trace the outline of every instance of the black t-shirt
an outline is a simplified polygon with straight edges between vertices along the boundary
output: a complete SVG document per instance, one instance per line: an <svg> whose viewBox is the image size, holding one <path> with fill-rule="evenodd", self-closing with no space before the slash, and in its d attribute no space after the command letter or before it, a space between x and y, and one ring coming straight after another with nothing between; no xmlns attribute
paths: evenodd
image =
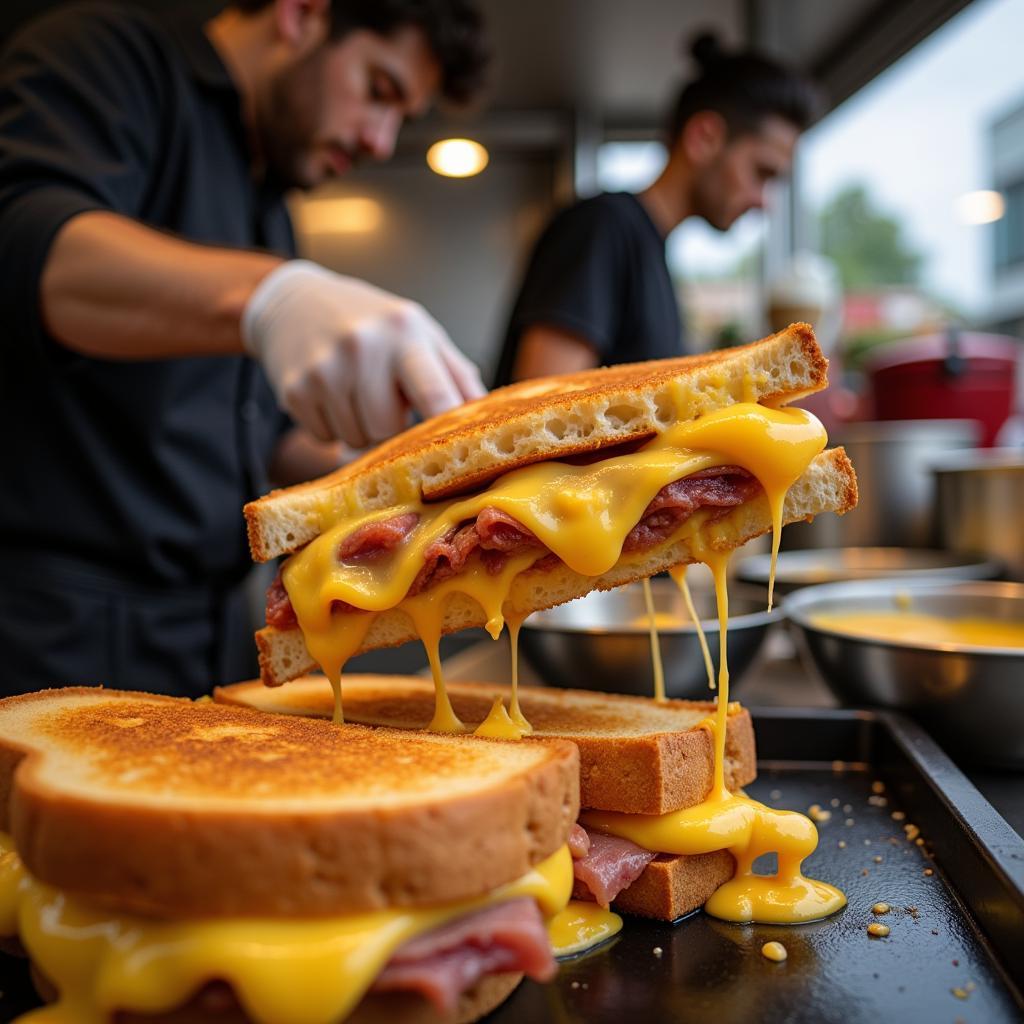
<svg viewBox="0 0 1024 1024"><path fill-rule="evenodd" d="M538 241L512 312L496 376L496 386L509 383L521 336L532 325L546 324L565 329L587 340L595 348L600 363L606 365L683 355L684 348L683 329L676 296L665 258L665 241L636 196L629 193L606 193L573 205L556 216Z"/></svg>
<svg viewBox="0 0 1024 1024"><path fill-rule="evenodd" d="M51 598L85 582L99 592L133 593L132 614L140 603L176 602L175 622L191 607L216 620L224 614L221 599L250 568L241 505L267 489L267 459L286 424L258 365L243 356L126 361L103 360L74 353L48 336L39 310L39 281L50 245L64 222L85 211L110 210L197 242L294 253L294 236L280 189L254 183L237 90L198 21L99 4L66 7L34 23L11 41L0 59L0 300L5 322L0 349L0 468L4 493L0 506L0 581L6 588L8 605L24 606L28 588ZM0 642L9 639L16 608L0 606ZM74 676L88 682L91 667Z"/></svg>

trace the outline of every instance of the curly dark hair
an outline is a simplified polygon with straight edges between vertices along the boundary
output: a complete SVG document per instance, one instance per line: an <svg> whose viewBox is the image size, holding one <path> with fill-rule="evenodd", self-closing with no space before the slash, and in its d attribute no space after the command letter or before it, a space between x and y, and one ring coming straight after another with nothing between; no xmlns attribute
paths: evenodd
<svg viewBox="0 0 1024 1024"><path fill-rule="evenodd" d="M822 107L820 92L810 80L793 69L753 51L730 52L723 50L712 33L703 33L695 38L688 50L700 68L700 74L683 87L672 109L666 125L669 141L677 137L690 117L699 111L712 110L721 114L733 136L757 131L766 117L774 115L782 118L802 131L816 119Z"/></svg>
<svg viewBox="0 0 1024 1024"><path fill-rule="evenodd" d="M491 55L485 37L483 16L471 0L331 0L331 36L336 39L355 29L366 29L385 36L405 26L415 26L423 31L430 47L441 67L441 94L455 103L465 103L477 94L484 84L484 74ZM273 0L233 0L232 7L251 13L269 7Z"/></svg>

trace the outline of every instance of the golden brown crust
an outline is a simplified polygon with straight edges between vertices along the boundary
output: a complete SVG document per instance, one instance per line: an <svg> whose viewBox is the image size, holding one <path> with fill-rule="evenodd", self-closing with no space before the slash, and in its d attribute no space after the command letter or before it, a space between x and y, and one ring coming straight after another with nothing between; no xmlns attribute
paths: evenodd
<svg viewBox="0 0 1024 1024"><path fill-rule="evenodd" d="M663 705L642 697L536 687L520 687L520 701L524 713L535 729L534 739L572 741L580 751L580 803L583 808L658 815L700 803L711 789L713 772L713 745L710 731L700 726L716 709L712 702L669 700ZM352 676L343 679L346 714L350 720L377 726L423 728L433 714L433 685L423 678L402 676ZM275 712L330 717L334 700L325 678L311 675L281 688L268 688L255 681L215 689L216 701ZM725 781L730 790L747 785L756 778L756 756L753 725L746 709L739 708L727 718ZM471 729L484 720L496 696L508 696L508 687L489 683L451 682L447 688L457 714Z"/></svg>
<svg viewBox="0 0 1024 1024"><path fill-rule="evenodd" d="M261 562L298 549L321 532L321 511L354 501L363 512L392 507L403 489L430 500L481 486L510 469L547 459L591 451L652 435L678 420L692 419L718 407L745 400L780 405L827 386L827 363L808 324L793 324L786 330L746 346L693 356L618 366L520 382L418 425L326 477L274 492L244 506L252 558Z"/></svg>
<svg viewBox="0 0 1024 1024"><path fill-rule="evenodd" d="M18 756L8 818L14 839L28 870L39 879L115 909L170 917L251 915L318 916L474 898L520 876L564 844L578 812L578 752L570 742L545 747L349 726L340 729L327 722L134 693L83 689L51 690L0 701L0 748Z"/></svg>
<svg viewBox="0 0 1024 1024"><path fill-rule="evenodd" d="M659 545L634 560L622 560L607 573L597 578L579 575L561 563L542 570L527 569L514 579L507 605L521 613L542 610L598 590L611 589L697 559L700 548L706 545L720 551L733 549L772 529L767 499L761 494L700 531L698 545L689 536ZM788 492L784 509L784 523L807 519L827 511L842 515L857 503L857 478L843 448L822 452ZM313 670L316 666L307 652L300 631L266 627L255 633L262 679L269 685L278 685ZM378 614L357 653L402 644L417 637L411 619L399 608ZM487 617L477 601L457 592L448 597L442 630L445 634L467 628L485 626Z"/></svg>
<svg viewBox="0 0 1024 1024"><path fill-rule="evenodd" d="M613 909L624 913L667 921L672 921L703 906L718 888L733 877L735 870L735 860L726 850L707 854L686 856L660 855L652 861L636 881L619 895L612 905Z"/></svg>

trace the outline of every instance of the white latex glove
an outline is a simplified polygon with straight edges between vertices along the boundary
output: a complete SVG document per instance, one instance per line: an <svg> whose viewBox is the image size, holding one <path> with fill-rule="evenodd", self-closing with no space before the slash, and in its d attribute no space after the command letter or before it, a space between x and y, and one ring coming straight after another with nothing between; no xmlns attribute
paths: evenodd
<svg viewBox="0 0 1024 1024"><path fill-rule="evenodd" d="M340 275L309 261L295 260L284 263L259 283L242 314L241 333L245 350L262 364L279 404L301 425L322 441L338 439L358 449L392 436L406 427L410 406L426 419L486 393L477 368L453 344L441 326L418 304L351 277Z"/></svg>

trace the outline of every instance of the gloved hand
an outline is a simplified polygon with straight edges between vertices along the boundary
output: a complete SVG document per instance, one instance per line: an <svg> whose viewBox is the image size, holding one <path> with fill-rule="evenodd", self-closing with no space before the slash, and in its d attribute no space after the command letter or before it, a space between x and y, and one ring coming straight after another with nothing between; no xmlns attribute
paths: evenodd
<svg viewBox="0 0 1024 1024"><path fill-rule="evenodd" d="M477 367L456 348L440 325L420 305L353 278L340 275L309 261L290 260L273 271L256 287L242 315L241 334L245 350L262 364L279 404L301 425L322 441L338 439L358 449L393 436L405 427L410 406L426 419L485 393Z"/></svg>

